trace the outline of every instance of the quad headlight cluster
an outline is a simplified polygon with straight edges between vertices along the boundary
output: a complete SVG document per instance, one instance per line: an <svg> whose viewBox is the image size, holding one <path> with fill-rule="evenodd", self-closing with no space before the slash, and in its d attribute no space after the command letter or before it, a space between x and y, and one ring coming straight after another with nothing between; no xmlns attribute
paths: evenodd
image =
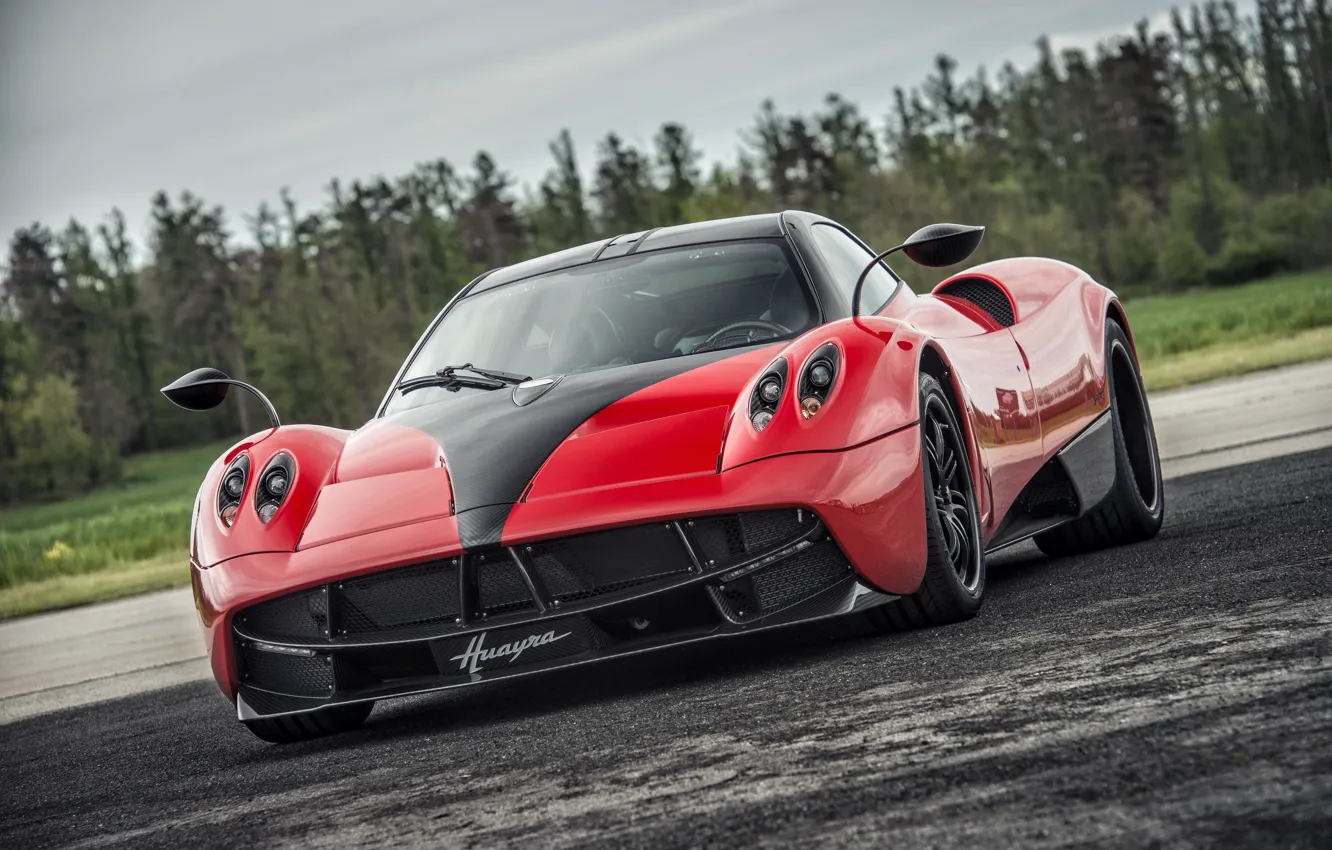
<svg viewBox="0 0 1332 850"><path fill-rule="evenodd" d="M841 352L836 344L830 342L822 345L809 357L796 382L796 397L801 415L807 419L813 418L827 402L839 376L841 363ZM779 358L762 373L752 392L749 408L749 418L756 431L763 431L771 422L787 393L790 366L786 358Z"/></svg>
<svg viewBox="0 0 1332 850"><path fill-rule="evenodd" d="M285 500L292 487L296 472L295 461L291 455L282 452L272 458L258 477L254 498L255 509L261 522L266 524L272 520ZM251 464L249 455L242 455L233 461L223 476L218 495L218 514L221 521L227 528L234 525L250 480Z"/></svg>
<svg viewBox="0 0 1332 850"><path fill-rule="evenodd" d="M819 347L810 358L802 372L798 389L801 413L806 419L814 417L827 401L840 370L840 349L834 344L830 342Z"/></svg>

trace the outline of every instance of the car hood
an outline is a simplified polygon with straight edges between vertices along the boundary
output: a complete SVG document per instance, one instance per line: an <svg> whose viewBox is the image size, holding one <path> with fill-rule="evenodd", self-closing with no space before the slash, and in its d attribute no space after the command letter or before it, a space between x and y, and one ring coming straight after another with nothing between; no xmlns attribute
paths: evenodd
<svg viewBox="0 0 1332 850"><path fill-rule="evenodd" d="M450 511L456 515L460 539L467 550L498 544L509 512L521 500L666 477L717 472L727 420L738 395L771 358L777 345L756 349L715 352L566 375L537 399L519 407L510 390L479 392L405 410L372 421L349 438L306 529L302 547L376 529L392 515L394 525ZM382 519L355 520L355 515L381 515ZM365 511L367 501L379 510Z"/></svg>

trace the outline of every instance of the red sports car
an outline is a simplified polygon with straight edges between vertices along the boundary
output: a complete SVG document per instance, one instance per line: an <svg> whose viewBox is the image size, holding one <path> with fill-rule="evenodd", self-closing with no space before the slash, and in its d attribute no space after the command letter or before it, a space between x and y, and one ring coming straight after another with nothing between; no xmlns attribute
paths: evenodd
<svg viewBox="0 0 1332 850"><path fill-rule="evenodd" d="M853 615L882 630L948 623L974 616L985 597L985 554L1031 536L1046 553L1069 553L1151 538L1162 524L1163 498L1157 448L1127 319L1115 294L1072 265L1050 259L1018 258L977 265L917 295L882 260L895 250L928 267L961 263L983 238L981 227L933 224L878 257L845 228L816 214L788 212L669 227L623 235L485 273L454 296L415 345L368 424L356 431L283 424L264 395L214 369L197 369L162 390L174 403L200 411L220 404L232 384L257 394L273 426L234 445L209 470L195 503L191 545L193 587L216 680L250 730L268 741L290 741L356 727L378 699L454 687L820 618Z"/></svg>

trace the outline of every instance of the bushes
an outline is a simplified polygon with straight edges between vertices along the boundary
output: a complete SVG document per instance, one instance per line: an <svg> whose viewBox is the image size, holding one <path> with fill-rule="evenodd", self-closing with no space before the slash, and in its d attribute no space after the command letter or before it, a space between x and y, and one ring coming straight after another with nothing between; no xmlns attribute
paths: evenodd
<svg viewBox="0 0 1332 850"><path fill-rule="evenodd" d="M1208 263L1206 275L1207 283L1226 285L1261 279L1280 273L1318 267L1332 262L1332 189L1322 187L1305 193L1291 193L1272 195L1260 201L1227 228L1226 237L1219 254Z"/></svg>
<svg viewBox="0 0 1332 850"><path fill-rule="evenodd" d="M13 449L0 455L0 504L21 501L37 501L65 497L81 491L91 485L115 480L119 474L119 460L117 455L101 453L79 423L77 391L72 381L63 376L45 375L31 381L20 374L0 404L0 443Z"/></svg>

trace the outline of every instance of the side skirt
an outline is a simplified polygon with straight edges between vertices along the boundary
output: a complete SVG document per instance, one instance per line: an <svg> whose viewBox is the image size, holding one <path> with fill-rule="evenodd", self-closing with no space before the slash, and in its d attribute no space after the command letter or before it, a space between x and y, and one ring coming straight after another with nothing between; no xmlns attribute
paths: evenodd
<svg viewBox="0 0 1332 850"><path fill-rule="evenodd" d="M987 549L987 553L993 553L1085 515L1107 496L1114 485L1116 470L1111 412L1107 409L1041 467L1018 496Z"/></svg>

